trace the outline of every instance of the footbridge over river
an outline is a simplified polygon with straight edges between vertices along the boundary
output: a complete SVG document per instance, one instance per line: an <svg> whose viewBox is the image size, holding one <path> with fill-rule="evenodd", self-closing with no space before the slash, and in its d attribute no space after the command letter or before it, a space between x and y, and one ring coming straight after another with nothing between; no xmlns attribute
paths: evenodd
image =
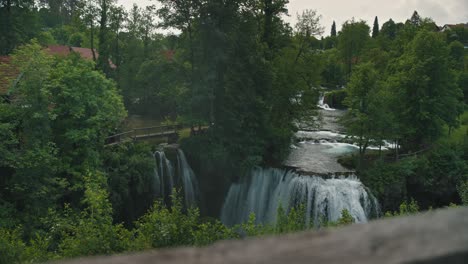
<svg viewBox="0 0 468 264"><path fill-rule="evenodd" d="M132 141L141 141L153 139L165 139L170 144L175 143L178 141L180 134L184 129L188 130L189 128L181 124L174 124L172 125L156 126L135 128L127 130L127 131L112 135L106 138L105 145L110 146ZM194 135L202 133L206 131L207 127L199 126L196 128L192 126L190 129L190 135Z"/></svg>
<svg viewBox="0 0 468 264"><path fill-rule="evenodd" d="M157 126L137 128L134 128L130 130L110 136L106 140L105 144L108 146L120 144L125 142L134 141L139 141L144 140L161 138L162 139L166 138L169 143L175 143L178 139L180 130L183 129L183 125L176 124L175 125Z"/></svg>

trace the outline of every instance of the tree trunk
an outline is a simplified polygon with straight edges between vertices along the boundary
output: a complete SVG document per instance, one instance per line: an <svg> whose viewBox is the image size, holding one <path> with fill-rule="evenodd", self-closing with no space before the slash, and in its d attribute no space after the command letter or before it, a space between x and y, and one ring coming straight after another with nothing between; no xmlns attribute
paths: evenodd
<svg viewBox="0 0 468 264"><path fill-rule="evenodd" d="M394 142L396 142L395 151L395 155L396 155L395 157L397 162L399 159L399 143L398 139Z"/></svg>
<svg viewBox="0 0 468 264"><path fill-rule="evenodd" d="M90 35L91 49L94 63L95 61L96 63L96 56L94 46L94 26L91 20L90 25Z"/></svg>

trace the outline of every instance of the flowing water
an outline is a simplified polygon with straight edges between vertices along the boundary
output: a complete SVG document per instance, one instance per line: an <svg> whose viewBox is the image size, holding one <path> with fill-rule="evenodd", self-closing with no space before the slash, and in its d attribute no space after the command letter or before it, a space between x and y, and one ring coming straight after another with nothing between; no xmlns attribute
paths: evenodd
<svg viewBox="0 0 468 264"><path fill-rule="evenodd" d="M250 213L255 213L257 223L275 223L277 215L277 209L280 204L286 211L303 204L306 209L304 222L307 224L319 225L321 220L336 221L340 218L343 209L347 209L357 222L365 222L371 217L379 215L379 207L376 200L356 177L325 179L315 176L302 176L290 171L275 169L265 169L257 168L252 171L250 177L245 178L242 182L231 186L222 210L221 221L229 226L247 221Z"/></svg>
<svg viewBox="0 0 468 264"><path fill-rule="evenodd" d="M313 127L299 126L301 130L296 133L298 143L291 145L291 152L284 165L296 170L266 169L256 168L240 182L232 184L226 197L221 214L221 221L228 225L232 225L245 222L250 214L255 213L257 223L275 223L278 206L281 205L286 212L297 206L302 204L306 206L305 223L319 225L321 220L334 221L339 219L343 209L347 209L353 217L356 222L365 222L369 219L379 215L379 206L377 201L355 175L353 171L345 168L337 162L338 156L358 151L358 146L352 143L338 122L339 118L344 115L345 111L331 108L325 104L323 94L318 101L319 116L316 120L317 125Z"/></svg>
<svg viewBox="0 0 468 264"><path fill-rule="evenodd" d="M199 194L198 182L192 169L188 163L182 150L178 149L177 152L177 171L170 160L168 159L163 151L157 151L153 154L155 162L154 173L154 193L156 197L166 199L171 195L174 188L182 188L184 196L184 200L186 208L192 207L197 205Z"/></svg>
<svg viewBox="0 0 468 264"><path fill-rule="evenodd" d="M198 183L194 173L192 169L188 163L185 155L182 150L178 149L178 155L177 157L179 168L180 177L182 180L183 185L185 202L187 207L195 206L198 198Z"/></svg>

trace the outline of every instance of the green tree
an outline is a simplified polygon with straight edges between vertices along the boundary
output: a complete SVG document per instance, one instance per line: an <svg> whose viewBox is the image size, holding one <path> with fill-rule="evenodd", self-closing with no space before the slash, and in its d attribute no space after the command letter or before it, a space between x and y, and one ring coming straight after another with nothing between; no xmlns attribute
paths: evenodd
<svg viewBox="0 0 468 264"><path fill-rule="evenodd" d="M422 30L416 36L407 46L403 55L398 60L396 66L396 73L390 76L389 82L394 92L399 98L398 120L400 119L405 148L414 151L428 146L441 135L444 123L450 127L456 127L458 123L457 118L463 109L460 103L461 93L456 84L455 77L449 67L449 50L441 35Z"/></svg>
<svg viewBox="0 0 468 264"><path fill-rule="evenodd" d="M128 228L151 207L155 198L154 191L154 177L155 161L152 155L150 146L143 144L138 144L128 143L106 148L103 153L103 166L107 175L109 188L109 199L112 205L114 216L114 222L118 223L123 222Z"/></svg>
<svg viewBox="0 0 468 264"><path fill-rule="evenodd" d="M374 21L372 33L372 38L377 38L379 34L379 26L378 17L376 16Z"/></svg>
<svg viewBox="0 0 468 264"><path fill-rule="evenodd" d="M333 37L336 37L337 36L336 25L335 21L334 20L331 28L331 34L329 34Z"/></svg>
<svg viewBox="0 0 468 264"><path fill-rule="evenodd" d="M396 37L397 32L396 31L396 26L395 22L391 19L388 20L390 21L385 22L382 27L381 32L380 30L381 35L385 36L392 40Z"/></svg>
<svg viewBox="0 0 468 264"><path fill-rule="evenodd" d="M2 108L7 110L1 114L6 122L1 131L8 137L1 149L7 153L1 158L2 168L6 173L6 181L2 181L7 191L1 198L22 212L17 218L19 222L24 224L24 231L26 237L42 224L40 220L47 213L47 209L60 206L56 201L63 199L78 207L83 183L80 174L91 168L98 168L101 162L99 153L108 134L114 131L125 115L122 102L113 83L94 70L94 64L82 59L77 55L62 59L48 56L37 43L33 42L17 50L12 58L21 72L10 93L18 99L10 104L2 104Z"/></svg>
<svg viewBox="0 0 468 264"><path fill-rule="evenodd" d="M350 80L347 88L348 96L345 101L346 105L350 108L345 117L345 123L350 135L357 137L357 142L359 146L360 161L362 162L363 158L368 147L375 134L375 122L379 119L375 116L375 112L371 111L378 89L378 75L371 63L365 63L356 67Z"/></svg>
<svg viewBox="0 0 468 264"><path fill-rule="evenodd" d="M352 20L344 23L338 37L338 49L345 63L346 67L346 72L348 79L350 78L353 66L359 63L363 51L370 39L369 33L370 29L368 25L363 21L357 22Z"/></svg>
<svg viewBox="0 0 468 264"><path fill-rule="evenodd" d="M420 15L419 15L417 11L414 11L411 17L408 21L410 23L415 26L421 26L422 24L422 20L423 20Z"/></svg>
<svg viewBox="0 0 468 264"><path fill-rule="evenodd" d="M73 223L69 230L63 234L63 238L59 246L59 254L63 257L71 258L72 257L109 254L122 252L130 248L130 241L131 233L120 225L113 225L112 216L112 208L108 198L106 176L99 172L88 175L84 177L85 190L82 203L86 204L86 208L81 214L77 222Z"/></svg>
<svg viewBox="0 0 468 264"><path fill-rule="evenodd" d="M40 27L39 18L34 11L35 1L31 0L19 1L21 0L2 0L0 3L0 24L2 25L0 28L0 54L5 55L10 53L17 47L27 42L40 31Z"/></svg>

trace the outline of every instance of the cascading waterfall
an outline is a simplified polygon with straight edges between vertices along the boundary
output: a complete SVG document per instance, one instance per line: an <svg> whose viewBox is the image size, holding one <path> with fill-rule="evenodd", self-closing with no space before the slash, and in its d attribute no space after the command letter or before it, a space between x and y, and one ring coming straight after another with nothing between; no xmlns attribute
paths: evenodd
<svg viewBox="0 0 468 264"><path fill-rule="evenodd" d="M153 155L156 163L154 176L155 174L156 189L156 193L155 191L156 196L164 197L171 194L174 187L174 169L171 163L167 158L163 151L156 151Z"/></svg>
<svg viewBox="0 0 468 264"><path fill-rule="evenodd" d="M330 108L328 104L324 103L325 99L325 97L324 93L320 93L319 100L317 106L322 109L327 110L335 110L332 108Z"/></svg>
<svg viewBox="0 0 468 264"><path fill-rule="evenodd" d="M156 197L166 198L172 194L172 190L177 185L181 186L184 194L185 204L187 208L197 205L199 189L198 188L198 183L195 174L188 163L184 153L180 148L177 152L177 171L163 151L156 151L153 155L155 161L154 176L154 193Z"/></svg>
<svg viewBox="0 0 468 264"><path fill-rule="evenodd" d="M347 209L357 222L367 222L369 218L379 216L379 208L377 200L370 194L362 183L355 177L332 179L324 179L320 177L302 176L290 171L275 169L264 169L258 168L253 170L250 176L240 183L231 186L222 209L221 219L223 223L230 226L247 221L250 214L255 213L257 223L267 223L271 224L276 222L277 212L279 205L287 212L293 207L304 204L306 209L304 222L308 225L312 223L318 227L321 220L336 221L340 218L343 209Z"/></svg>
<svg viewBox="0 0 468 264"><path fill-rule="evenodd" d="M177 157L179 168L179 174L183 184L185 203L187 207L191 207L196 205L196 202L198 198L198 183L194 173L192 169L188 163L184 153L179 148Z"/></svg>

